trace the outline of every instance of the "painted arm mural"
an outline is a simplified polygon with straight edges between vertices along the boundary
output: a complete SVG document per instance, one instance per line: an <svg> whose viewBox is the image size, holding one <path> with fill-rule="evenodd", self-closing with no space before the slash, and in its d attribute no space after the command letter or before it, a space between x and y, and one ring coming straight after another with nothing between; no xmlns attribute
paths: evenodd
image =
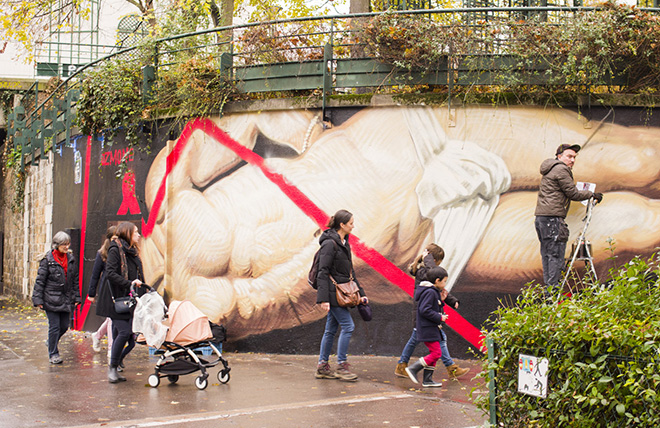
<svg viewBox="0 0 660 428"><path fill-rule="evenodd" d="M595 211L590 236L597 259L604 257L605 238L614 237L619 252L647 252L660 242L660 210L653 198L660 192L658 155L660 130L605 124L596 130L586 128L574 112L554 109L520 108L467 108L460 111L455 127L448 127L447 109L424 107L392 107L363 109L339 125L325 131L313 112L295 111L234 114L204 122L197 130L189 127L177 141L170 141L153 162L146 183L145 193L150 212L148 229L141 250L148 283L158 285L169 298L190 300L213 320L225 323L236 338L295 326L319 319L325 314L314 305L315 295L305 279L318 244L319 220L310 214L317 208L328 214L341 207L351 210L358 219L353 236L402 269L431 241L440 244L448 254L443 264L451 274L448 288L463 286L464 278L489 281L492 286L514 282L518 288L527 280L540 277L541 265L533 221L539 165L561 141L585 145L574 173L577 180L595 182L607 196ZM356 257L356 272L371 301L388 304L400 302L410 297ZM582 212L575 203L567 221L576 235ZM257 158L247 162L227 141L234 142ZM273 180L273 174L284 179L279 186Z"/></svg>

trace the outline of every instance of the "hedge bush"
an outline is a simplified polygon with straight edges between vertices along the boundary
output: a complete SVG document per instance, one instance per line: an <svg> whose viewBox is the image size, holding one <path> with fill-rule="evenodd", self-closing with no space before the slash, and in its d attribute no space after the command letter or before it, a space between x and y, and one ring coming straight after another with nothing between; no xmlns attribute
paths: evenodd
<svg viewBox="0 0 660 428"><path fill-rule="evenodd" d="M660 256L654 255L647 259L636 257L619 270L610 272L610 279L605 283L591 283L579 292L557 303L550 303L544 298L543 287L529 283L516 301L495 311L488 321L492 328L484 333L496 343L495 361L489 365L488 358L484 357L484 371L487 382L491 379L488 370L494 370L495 375L498 424L507 427L654 427L660 425L660 337L660 287L658 280ZM518 393L518 358L521 353L549 359L548 388L546 399ZM488 396L476 400L484 410L488 411Z"/></svg>

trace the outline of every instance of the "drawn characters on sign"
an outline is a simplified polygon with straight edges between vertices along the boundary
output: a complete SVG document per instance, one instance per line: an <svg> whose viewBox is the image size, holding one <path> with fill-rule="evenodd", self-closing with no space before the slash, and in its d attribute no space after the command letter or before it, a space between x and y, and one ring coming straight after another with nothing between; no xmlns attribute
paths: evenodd
<svg viewBox="0 0 660 428"><path fill-rule="evenodd" d="M548 359L544 358L539 358L532 356L520 354L519 361L518 392L538 397L545 398L547 394L547 382L549 363Z"/></svg>

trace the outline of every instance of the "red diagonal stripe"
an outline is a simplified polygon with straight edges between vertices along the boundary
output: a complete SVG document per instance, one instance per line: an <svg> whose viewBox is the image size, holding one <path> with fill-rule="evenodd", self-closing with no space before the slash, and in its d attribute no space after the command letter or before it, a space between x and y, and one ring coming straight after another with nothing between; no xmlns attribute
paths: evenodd
<svg viewBox="0 0 660 428"><path fill-rule="evenodd" d="M166 173L162 180L151 209L148 222L143 224L142 233L145 237L149 236L152 232L166 193L166 184L167 178L180 159L182 153L194 131L200 130L211 136L221 144L231 150L248 163L259 168L265 176L278 186L285 195L321 228L327 224L329 216L296 187L288 182L282 175L274 172L265 166L263 158L249 149L235 141L209 119L195 119L187 124L178 140L174 149L168 156L166 162ZM354 236L351 244L354 254L388 280L412 296L414 285L414 280L381 254ZM481 332L451 308L446 307L446 311L449 316L447 324L471 344L481 350L483 346L483 336Z"/></svg>

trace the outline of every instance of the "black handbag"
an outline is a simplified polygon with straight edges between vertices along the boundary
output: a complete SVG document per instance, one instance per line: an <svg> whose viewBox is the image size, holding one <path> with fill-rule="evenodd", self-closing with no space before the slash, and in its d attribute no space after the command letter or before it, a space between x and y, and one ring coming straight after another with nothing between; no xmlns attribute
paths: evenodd
<svg viewBox="0 0 660 428"><path fill-rule="evenodd" d="M123 297L115 298L112 291L112 287L109 281L105 282L108 287L113 302L114 310L117 314L122 314L129 313L134 305L136 304L136 300L133 296L132 292L129 293L129 296Z"/></svg>
<svg viewBox="0 0 660 428"><path fill-rule="evenodd" d="M129 313L134 305L136 301L131 297L122 297L117 299L113 298L114 309L117 314L122 314Z"/></svg>
<svg viewBox="0 0 660 428"><path fill-rule="evenodd" d="M110 282L108 280L107 284L110 292L114 307L114 311L118 314L123 314L130 313L132 308L134 307L136 303L134 286L131 284L129 295L125 297L115 298L112 289ZM121 242L115 237L115 241L118 247L120 258L122 276L128 281L128 276L126 258Z"/></svg>

